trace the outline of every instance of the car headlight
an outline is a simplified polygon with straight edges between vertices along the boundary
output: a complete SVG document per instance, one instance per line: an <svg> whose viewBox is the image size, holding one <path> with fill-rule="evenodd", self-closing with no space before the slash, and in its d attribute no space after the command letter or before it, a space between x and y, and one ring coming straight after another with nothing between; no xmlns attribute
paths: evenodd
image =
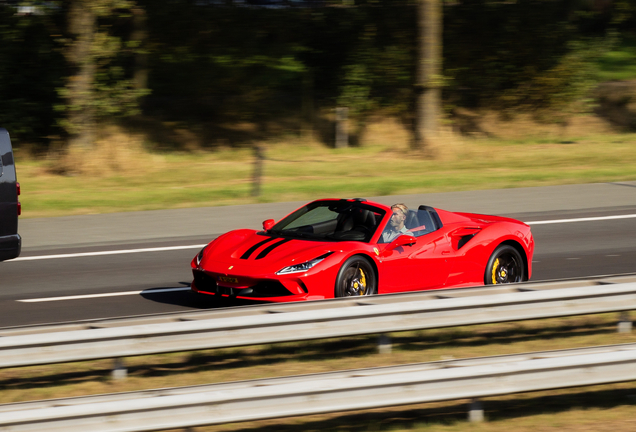
<svg viewBox="0 0 636 432"><path fill-rule="evenodd" d="M200 251L196 257L196 262L197 266L199 266L202 260L204 253L204 252L207 247L207 245L206 244Z"/></svg>
<svg viewBox="0 0 636 432"><path fill-rule="evenodd" d="M288 274L293 273L304 272L312 268L334 252L329 252L314 259L302 263L289 266L285 267L277 272L276 273L277 275Z"/></svg>

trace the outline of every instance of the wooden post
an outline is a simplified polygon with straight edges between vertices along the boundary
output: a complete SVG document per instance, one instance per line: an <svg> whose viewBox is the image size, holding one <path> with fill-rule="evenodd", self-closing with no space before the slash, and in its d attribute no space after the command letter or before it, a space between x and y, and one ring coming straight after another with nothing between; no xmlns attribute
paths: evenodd
<svg viewBox="0 0 636 432"><path fill-rule="evenodd" d="M314 102L313 89L314 83L312 70L308 70L304 75L303 81L302 98L302 105L301 134L302 138L308 141L312 138L313 134L314 110Z"/></svg>
<svg viewBox="0 0 636 432"><path fill-rule="evenodd" d="M335 145L336 148L344 148L348 147L348 135L347 126L348 108L341 107L343 108L336 108L336 115L335 126L336 130Z"/></svg>
<svg viewBox="0 0 636 432"><path fill-rule="evenodd" d="M252 191L251 195L254 197L260 196L262 177L264 154L263 150L261 146L255 143L254 148L254 167L252 183Z"/></svg>

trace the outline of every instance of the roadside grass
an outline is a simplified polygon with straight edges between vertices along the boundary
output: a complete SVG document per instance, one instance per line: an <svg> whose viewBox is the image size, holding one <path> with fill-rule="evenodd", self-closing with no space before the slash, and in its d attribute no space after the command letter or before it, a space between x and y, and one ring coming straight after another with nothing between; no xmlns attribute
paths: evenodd
<svg viewBox="0 0 636 432"><path fill-rule="evenodd" d="M314 341L127 358L128 379L115 381L110 378L111 361L107 360L0 370L0 403L5 403L53 398L244 380L451 359L636 342L636 333L620 334L616 331L618 313L397 333L392 334L393 350L390 354L377 353L377 335ZM483 400L487 422L483 424L470 424L466 421L468 401L451 401L348 413L341 413L195 428L196 431L366 431L449 431L471 430L478 431L600 431L625 432L634 430L636 415L636 382L487 398Z"/></svg>
<svg viewBox="0 0 636 432"><path fill-rule="evenodd" d="M386 125L362 146L343 149L332 149L315 142L296 141L293 137L282 141L264 143L265 157L260 197L251 197L254 156L249 148L163 152L152 150L131 151L129 143L110 143L116 148L106 153L97 151L90 155L93 169L76 175L52 174L50 161L29 157L23 152L16 155L18 176L23 192L21 197L24 218L145 210L304 200L326 197L378 196L396 194L422 193L636 180L636 134L557 135L553 134L520 139L466 138L449 134L434 147L436 157L432 159L409 149L405 132Z"/></svg>

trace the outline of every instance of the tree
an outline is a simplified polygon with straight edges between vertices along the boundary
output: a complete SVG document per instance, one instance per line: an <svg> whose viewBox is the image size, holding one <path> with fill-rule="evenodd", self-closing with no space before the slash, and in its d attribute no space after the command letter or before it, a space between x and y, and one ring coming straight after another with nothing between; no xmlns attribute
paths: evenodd
<svg viewBox="0 0 636 432"><path fill-rule="evenodd" d="M416 100L416 111L414 129L414 138L412 142L413 148L429 152L431 143L438 133L440 111L441 107L442 33L442 6L440 0L418 0L418 55L415 94Z"/></svg>
<svg viewBox="0 0 636 432"><path fill-rule="evenodd" d="M68 114L63 124L70 135L69 145L73 147L86 148L92 144L93 140L95 116L93 102L94 97L93 92L96 65L94 57L91 53L95 38L96 15L88 0L77 0L71 3L69 14L69 32L73 37L73 41L69 43L67 58L73 69L72 74L69 78L63 94L69 102L66 108Z"/></svg>
<svg viewBox="0 0 636 432"><path fill-rule="evenodd" d="M21 15L17 13L15 8L0 1L0 102L0 126L10 131L14 147L27 143L35 145L33 149L42 149L37 145L46 143L46 138L60 133L55 126L56 112L52 107L60 101L55 89L63 85L64 59L51 35L58 34L54 14L50 13L43 14Z"/></svg>
<svg viewBox="0 0 636 432"><path fill-rule="evenodd" d="M94 141L96 122L100 119L111 119L120 115L130 115L137 111L139 98L147 93L146 88L139 88L139 79L135 82L126 66L138 47L138 41L126 42L128 24L132 17L130 10L135 7L134 2L126 0L69 0L62 3L67 11L68 36L65 40L65 54L69 65L70 71L65 87L59 90L66 103L58 107L65 115L61 123L69 135L69 149L89 149Z"/></svg>

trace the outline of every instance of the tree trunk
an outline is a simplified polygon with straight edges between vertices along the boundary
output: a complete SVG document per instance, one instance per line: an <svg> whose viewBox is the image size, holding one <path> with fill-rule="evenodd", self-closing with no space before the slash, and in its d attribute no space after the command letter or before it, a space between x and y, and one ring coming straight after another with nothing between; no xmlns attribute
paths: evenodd
<svg viewBox="0 0 636 432"><path fill-rule="evenodd" d="M70 133L69 148L87 149L93 146L95 123L94 112L92 107L96 66L91 50L95 36L96 16L90 5L90 0L74 0L71 5L69 15L69 33L75 38L69 48L69 59L73 69L67 86L69 110L67 119Z"/></svg>
<svg viewBox="0 0 636 432"><path fill-rule="evenodd" d="M138 6L132 9L134 31L131 37L131 41L136 45L137 53L135 54L134 75L133 80L135 90L147 90L148 74L148 54L141 48L146 43L148 31L147 30L147 17L145 9L140 6Z"/></svg>
<svg viewBox="0 0 636 432"><path fill-rule="evenodd" d="M419 149L429 152L431 151L431 142L437 136L441 105L442 28L442 9L441 0L418 0L418 46L419 56L417 68L416 87L416 112L414 128L414 138L412 144L413 149Z"/></svg>

